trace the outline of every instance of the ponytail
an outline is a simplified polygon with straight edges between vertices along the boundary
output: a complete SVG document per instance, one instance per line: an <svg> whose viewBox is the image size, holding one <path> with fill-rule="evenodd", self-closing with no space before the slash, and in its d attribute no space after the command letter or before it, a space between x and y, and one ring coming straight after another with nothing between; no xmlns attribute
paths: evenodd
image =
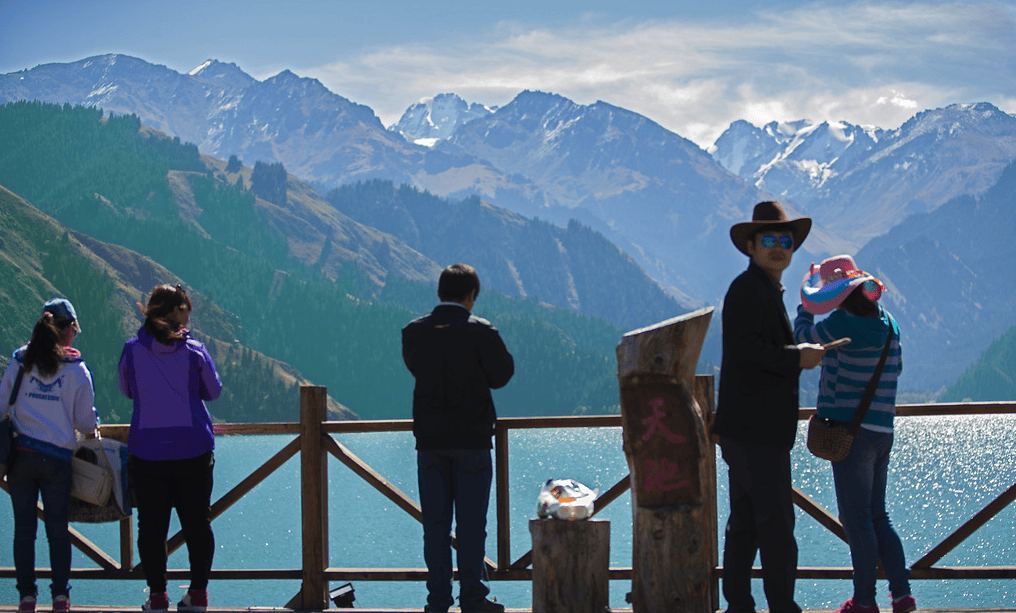
<svg viewBox="0 0 1016 613"><path fill-rule="evenodd" d="M70 319L57 319L49 312L45 312L36 323L29 343L23 356L23 365L26 372L31 371L34 366L42 376L51 376L56 373L65 354L61 341L68 326L73 324L74 320Z"/></svg>
<svg viewBox="0 0 1016 613"><path fill-rule="evenodd" d="M144 327L147 332L160 343L166 345L171 345L186 338L186 331L181 324L168 317L177 308L183 306L189 311L193 309L190 300L182 286L178 285L163 284L156 287L150 292L147 307L140 307L142 314L146 316Z"/></svg>

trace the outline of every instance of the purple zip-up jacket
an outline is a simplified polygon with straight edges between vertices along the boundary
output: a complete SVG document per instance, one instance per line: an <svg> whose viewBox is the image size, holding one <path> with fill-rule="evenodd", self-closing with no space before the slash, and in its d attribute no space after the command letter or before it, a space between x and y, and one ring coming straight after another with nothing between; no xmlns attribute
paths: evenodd
<svg viewBox="0 0 1016 613"><path fill-rule="evenodd" d="M191 337L166 346L158 342L142 327L135 338L126 342L119 363L119 386L122 393L133 400L133 412L128 442L129 453L142 459L159 461L193 458L215 448L211 418L204 401L219 398L222 386L213 362L204 345Z"/></svg>

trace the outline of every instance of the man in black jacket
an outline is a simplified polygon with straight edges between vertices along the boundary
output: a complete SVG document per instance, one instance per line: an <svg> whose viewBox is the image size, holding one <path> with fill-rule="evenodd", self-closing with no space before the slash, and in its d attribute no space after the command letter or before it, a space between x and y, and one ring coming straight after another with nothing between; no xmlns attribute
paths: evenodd
<svg viewBox="0 0 1016 613"><path fill-rule="evenodd" d="M750 258L748 269L733 281L723 302L722 319L723 348L718 399L713 431L719 437L723 458L728 465L730 512L725 534L723 568L723 591L730 613L752 613L756 610L749 577L757 552L761 555L764 589L771 613L801 613L794 599L798 549L793 533L795 520L792 496L790 451L797 435L799 374L802 368L813 368L819 364L825 351L820 344L796 344L783 301L782 272L789 266L793 252L800 247L811 228L811 218L790 219L778 202L762 202L755 206L752 222L736 224L730 232L735 247Z"/></svg>
<svg viewBox="0 0 1016 613"><path fill-rule="evenodd" d="M445 613L453 603L452 590L451 530L453 509L455 514L457 559L460 585L460 606L463 613L502 613L505 607L485 599L489 592L485 562L486 520L492 475L491 440L497 418L490 390L504 387L514 374L514 363L497 330L486 320L470 314L480 289L479 277L472 267L459 263L446 268L439 278L438 295L441 302L431 313L408 324L402 331L403 360L416 380L413 398L413 428L418 456L418 475L424 534L424 556L428 571L428 613Z"/></svg>

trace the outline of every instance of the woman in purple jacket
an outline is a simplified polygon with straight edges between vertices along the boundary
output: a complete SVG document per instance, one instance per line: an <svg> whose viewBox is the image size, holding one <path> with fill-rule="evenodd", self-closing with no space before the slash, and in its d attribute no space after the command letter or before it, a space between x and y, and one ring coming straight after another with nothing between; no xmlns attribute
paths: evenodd
<svg viewBox="0 0 1016 613"><path fill-rule="evenodd" d="M212 359L202 343L190 337L187 326L192 305L183 287L166 284L153 289L143 313L147 318L135 337L125 344L119 363L120 391L134 402L128 445L138 511L138 547L150 594L142 610L165 611L169 608L166 577L167 552L165 545L172 511L175 507L187 543L191 576L189 589L178 606L179 611L205 611L207 607L207 586L214 550L214 538L209 519L210 500L213 482L214 442L211 418L204 401L219 398L222 387Z"/></svg>

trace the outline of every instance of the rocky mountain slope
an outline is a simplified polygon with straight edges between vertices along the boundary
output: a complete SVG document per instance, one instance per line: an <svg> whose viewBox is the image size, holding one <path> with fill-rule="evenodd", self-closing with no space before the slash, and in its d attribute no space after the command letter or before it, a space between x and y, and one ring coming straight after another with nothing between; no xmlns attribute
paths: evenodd
<svg viewBox="0 0 1016 613"><path fill-rule="evenodd" d="M453 93L444 93L421 101L410 106L397 123L389 128L414 143L430 147L439 140L450 138L460 125L477 118L484 117L497 109L474 103L469 103Z"/></svg>
<svg viewBox="0 0 1016 613"><path fill-rule="evenodd" d="M145 124L171 136L196 144L201 152L226 160L234 154L249 164L282 162L291 173L329 188L360 179L380 178L427 189L438 195L457 195L464 190L492 198L501 205L542 200L538 187L523 178L506 176L474 156L449 156L409 142L398 133L385 129L372 110L327 90L320 82L285 71L263 81L256 81L235 65L209 60L185 75L131 56L111 54L64 64L49 64L0 76L0 103L29 100L92 106L116 113L138 115Z"/></svg>
<svg viewBox="0 0 1016 613"><path fill-rule="evenodd" d="M124 56L105 56L63 65L48 65L0 77L0 101L24 96L101 105L137 115L203 148L215 148L221 158L237 153L249 165L258 160L284 163L291 174L325 188L369 178L401 182L460 203L475 195L486 203L566 228L571 219L600 232L625 252L669 293L687 305L718 304L731 278L745 266L725 235L731 224L749 217L753 203L775 195L786 202L792 214L809 214L816 220L816 228L784 277L789 306L796 304L796 285L810 262L832 254L858 252L865 244L879 245L878 238L913 216L933 212L954 198L967 194L982 197L1016 156L1016 119L989 104L959 104L919 113L897 130L804 121L756 127L736 121L711 150L712 156L646 118L603 102L583 106L549 93L523 92L504 108L481 109L449 93L411 107L399 124L386 131L369 110L329 92L314 81L287 72L259 83L232 65L210 62L186 76ZM378 280L386 267L387 245L399 244L376 239L371 249L347 251ZM922 291L898 282L901 323L914 316L914 334L931 314L914 308ZM302 251L301 261L317 263L329 239L322 233L293 251ZM863 252L862 268L887 265L882 259L899 255L882 250ZM921 239L934 246L944 242L940 233L961 227L921 230ZM948 334L943 327L924 330L931 347L940 347ZM314 233L324 210L309 215L305 232ZM982 219L981 223L1004 226L1004 220ZM407 261L404 269L427 272ZM404 258L418 250L407 245Z"/></svg>
<svg viewBox="0 0 1016 613"><path fill-rule="evenodd" d="M840 123L813 123L805 121L781 124L772 123L758 129L743 121L733 123L712 148L713 156L728 169L760 188L798 204L802 210L821 220L826 227L859 247L874 237L884 234L910 215L929 212L960 195L981 195L998 180L1004 168L1016 158L1016 118L987 103L961 104L921 112L894 131Z"/></svg>
<svg viewBox="0 0 1016 613"><path fill-rule="evenodd" d="M886 303L900 324L904 343L904 376L909 386L936 391L954 381L996 339L1016 323L1016 306L1012 299L1016 292L1016 268L1012 264L1016 256L1016 219L1012 214L1016 196L1016 165L1010 164L1004 170L998 182L979 197L963 196L955 198L931 212L914 215L896 226L885 235L871 240L856 256L858 266L872 269L887 286Z"/></svg>
<svg viewBox="0 0 1016 613"><path fill-rule="evenodd" d="M726 171L693 144L641 116L604 103L583 107L553 95L525 92L508 106L475 118L477 123L493 121L488 143L482 133L458 134L434 148L418 146L384 127L369 109L329 92L318 82L285 72L263 81L252 80L235 66L209 61L186 75L127 56L108 55L68 64L52 64L0 76L0 101L31 99L96 106L117 113L136 113L146 124L198 146L201 152L223 159L235 155L248 164L282 162L289 173L328 188L360 179L381 178L455 199L476 195L500 207L564 225L573 217L605 235L628 253L669 292L684 304L715 303L721 294L714 277L720 271L740 267L737 256L712 231L742 217L763 194ZM442 98L449 108L462 106L453 99ZM468 105L458 121L471 117ZM436 107L432 103L428 121L433 122ZM811 246L823 250L820 237Z"/></svg>
<svg viewBox="0 0 1016 613"><path fill-rule="evenodd" d="M562 224L573 217L604 233L621 247L668 290L692 304L717 303L734 272L743 267L742 256L730 247L727 232L731 224L750 216L751 205L767 196L729 173L695 145L642 116L603 102L582 106L558 95L525 91L508 104L490 114L461 125L451 137L434 145L436 150L463 155L467 152L490 161L498 170L531 178L559 207L524 211Z"/></svg>

